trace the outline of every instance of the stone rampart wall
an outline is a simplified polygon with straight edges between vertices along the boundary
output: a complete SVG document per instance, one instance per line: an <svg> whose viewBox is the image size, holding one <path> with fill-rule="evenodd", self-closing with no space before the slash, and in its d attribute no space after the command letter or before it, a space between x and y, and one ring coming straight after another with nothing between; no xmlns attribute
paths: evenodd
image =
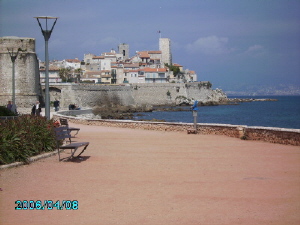
<svg viewBox="0 0 300 225"><path fill-rule="evenodd" d="M51 101L54 101L54 97L57 93L57 90L60 90L60 99L62 108L67 108L70 103L75 103L83 107L91 107L108 102L118 103L125 105L159 105L174 104L178 96L182 96L187 98L205 102L210 101L215 101L217 102L222 98L227 96L221 91L212 90L208 84L210 82L198 82L196 83L191 83L187 84L181 83L169 83L159 84L155 83L149 84L139 84L117 85L78 84L66 85L50 85L50 89Z"/></svg>
<svg viewBox="0 0 300 225"><path fill-rule="evenodd" d="M185 85L182 83L175 84L173 83L163 83L165 84L149 83L150 84L144 83L146 84L132 84L132 94L137 104L142 105L148 104L151 105L162 105L171 104L175 103L175 100L177 96L183 96L188 97Z"/></svg>
<svg viewBox="0 0 300 225"><path fill-rule="evenodd" d="M93 107L97 105L107 104L108 103L116 104L131 105L135 104L135 102L132 96L131 90L131 86L122 86L112 85L106 86L100 85L79 85L75 86L72 86L72 91L74 92L75 98L75 102L84 107Z"/></svg>
<svg viewBox="0 0 300 225"><path fill-rule="evenodd" d="M300 146L300 130L298 129L269 128L265 127L252 127L235 125L219 124L200 124L200 122L197 126L197 134L208 134L223 135L231 137L239 138L247 140L256 140L274 143L289 145L293 145ZM140 121L108 120L85 120L72 117L68 116L64 116L54 115L54 119L59 119L59 117L67 118L70 122L75 123L89 125L99 126L116 127L136 129L154 130L161 131L186 132L189 129L194 129L194 123L179 123L157 122Z"/></svg>

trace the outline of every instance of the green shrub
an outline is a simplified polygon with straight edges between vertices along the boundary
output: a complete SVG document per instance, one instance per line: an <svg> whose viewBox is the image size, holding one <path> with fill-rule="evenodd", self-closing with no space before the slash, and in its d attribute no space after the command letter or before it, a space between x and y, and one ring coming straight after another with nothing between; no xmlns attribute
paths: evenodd
<svg viewBox="0 0 300 225"><path fill-rule="evenodd" d="M22 116L17 117L19 118L8 120L0 120L0 163L1 165L10 163L18 161L28 162L29 157L54 150L56 146L55 136L53 130L53 120L47 120L43 117L26 115Z"/></svg>
<svg viewBox="0 0 300 225"><path fill-rule="evenodd" d="M0 116L16 116L16 114L12 112L12 111L8 109L4 106L0 106Z"/></svg>

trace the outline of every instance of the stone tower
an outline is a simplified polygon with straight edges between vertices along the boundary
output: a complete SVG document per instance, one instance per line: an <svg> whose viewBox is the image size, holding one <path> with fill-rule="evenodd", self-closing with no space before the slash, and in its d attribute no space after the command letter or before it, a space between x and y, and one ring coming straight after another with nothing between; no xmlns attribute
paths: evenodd
<svg viewBox="0 0 300 225"><path fill-rule="evenodd" d="M39 66L37 58L35 51L35 38L9 37L0 37L0 82L1 86L0 93L0 105L6 105L8 100L12 100L12 63L11 58L9 52L16 52L21 49L19 52L15 61L15 98L16 104L18 108L31 108L32 104L41 99L41 92L39 74Z"/></svg>
<svg viewBox="0 0 300 225"><path fill-rule="evenodd" d="M129 45L124 43L120 44L119 44L118 48L119 54L122 54L124 60L128 59L129 57Z"/></svg>
<svg viewBox="0 0 300 225"><path fill-rule="evenodd" d="M162 53L162 63L164 64L166 63L170 65L172 64L172 60L171 47L171 42L169 38L159 38L159 49Z"/></svg>

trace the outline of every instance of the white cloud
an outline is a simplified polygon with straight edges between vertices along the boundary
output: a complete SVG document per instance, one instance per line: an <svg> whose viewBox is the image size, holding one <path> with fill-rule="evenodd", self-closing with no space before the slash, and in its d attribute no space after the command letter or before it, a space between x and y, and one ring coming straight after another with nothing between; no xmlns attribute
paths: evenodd
<svg viewBox="0 0 300 225"><path fill-rule="evenodd" d="M246 52L247 53L262 53L260 52L264 51L264 47L260 45L252 45L254 46L250 46Z"/></svg>
<svg viewBox="0 0 300 225"><path fill-rule="evenodd" d="M206 37L205 37L197 39L196 41L192 43L187 45L186 48L189 52L199 52L210 55L216 55L229 53L233 51L233 49L232 49L227 46L228 42L228 38L224 37L210 36Z"/></svg>

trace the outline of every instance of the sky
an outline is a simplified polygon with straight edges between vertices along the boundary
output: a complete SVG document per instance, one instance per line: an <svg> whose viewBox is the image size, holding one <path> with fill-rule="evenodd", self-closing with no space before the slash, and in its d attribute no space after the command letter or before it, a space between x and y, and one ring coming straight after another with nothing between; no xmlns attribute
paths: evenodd
<svg viewBox="0 0 300 225"><path fill-rule="evenodd" d="M108 52L112 49L118 50L117 45L121 43L129 44L130 56L134 55L136 51L159 50L159 36L171 39L171 46L173 62L182 65L185 69L194 70L198 76L198 81L209 81L213 84L213 88L220 88L224 90L233 90L250 86L294 85L300 88L300 0L125 0L0 0L0 37L7 36L30 37L36 39L36 53L40 59L44 61L44 39L37 22L33 17L40 16L50 16L59 17L49 40L49 60L78 59L83 60L84 54L91 53L99 56L103 52Z"/></svg>

